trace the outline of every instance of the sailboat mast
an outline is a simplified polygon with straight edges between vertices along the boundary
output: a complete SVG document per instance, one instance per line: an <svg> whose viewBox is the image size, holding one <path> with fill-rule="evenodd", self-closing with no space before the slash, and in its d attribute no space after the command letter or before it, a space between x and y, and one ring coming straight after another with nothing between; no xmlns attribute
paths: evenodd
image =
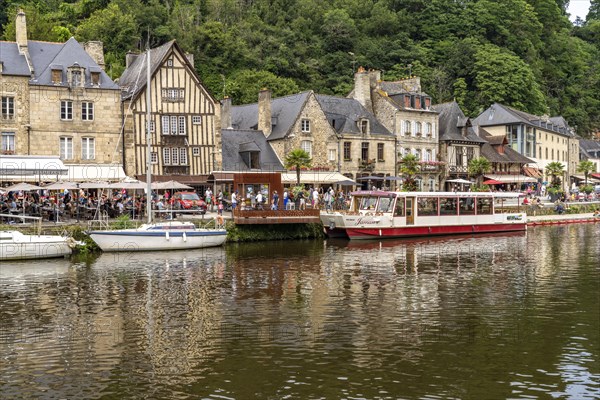
<svg viewBox="0 0 600 400"><path fill-rule="evenodd" d="M146 140L147 144L146 155L146 174L147 194L146 198L147 202L146 208L147 210L147 220L149 224L152 222L152 202L151 179L151 131L150 127L151 115L151 74L150 67L151 69L150 47L148 45L147 56L147 73L146 96L146 107L147 111L146 122Z"/></svg>

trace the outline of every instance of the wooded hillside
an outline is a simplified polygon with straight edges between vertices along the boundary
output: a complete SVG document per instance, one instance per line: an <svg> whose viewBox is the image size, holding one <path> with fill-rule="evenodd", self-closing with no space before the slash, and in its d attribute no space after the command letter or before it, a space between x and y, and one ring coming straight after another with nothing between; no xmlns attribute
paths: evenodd
<svg viewBox="0 0 600 400"><path fill-rule="evenodd" d="M535 114L562 115L584 136L600 129L600 0L594 0L586 20L571 24L566 15L568 0L187 0L0 0L0 28L4 39L14 41L14 19L18 6L26 11L30 40L64 41L73 36L80 41L99 40L104 42L108 73L116 79L123 71L126 52L145 47L149 37L152 48L174 38L185 50L194 54L196 70L217 99L227 94L238 104L255 102L260 87L269 87L276 96L309 89L325 94L346 95L352 87L353 71L359 66L383 70L384 80L391 80L412 74L421 76L424 90L438 103L455 98L467 113L474 116L495 101Z"/></svg>

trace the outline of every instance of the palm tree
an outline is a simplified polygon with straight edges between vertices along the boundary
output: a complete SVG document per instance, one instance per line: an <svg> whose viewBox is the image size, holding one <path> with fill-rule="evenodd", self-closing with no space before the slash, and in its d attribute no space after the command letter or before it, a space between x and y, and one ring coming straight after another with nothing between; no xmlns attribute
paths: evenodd
<svg viewBox="0 0 600 400"><path fill-rule="evenodd" d="M311 157L309 153L302 149L295 149L288 154L285 159L285 169L295 169L297 176L297 185L301 184L300 183L300 174L301 168L305 167L307 168L311 166L312 162Z"/></svg>
<svg viewBox="0 0 600 400"><path fill-rule="evenodd" d="M581 172L584 173L585 179L585 184L587 187L588 181L588 176L591 172L595 170L595 165L596 164L591 161L587 160L580 162L577 168L577 172Z"/></svg>
<svg viewBox="0 0 600 400"><path fill-rule="evenodd" d="M564 166L561 162L555 161L547 164L545 170L546 174L552 176L551 186L557 188L561 186L561 181L558 177L563 175L564 171Z"/></svg>
<svg viewBox="0 0 600 400"><path fill-rule="evenodd" d="M400 166L399 171L404 175L405 179L402 186L403 190L410 191L416 191L417 187L414 177L420 170L419 165L419 160L417 156L413 154L406 154L399 162Z"/></svg>
<svg viewBox="0 0 600 400"><path fill-rule="evenodd" d="M488 173L491 169L491 164L489 160L483 157L479 157L471 160L468 164L468 170L469 174L475 175L477 178L477 184L480 185L482 184L482 179L484 174Z"/></svg>

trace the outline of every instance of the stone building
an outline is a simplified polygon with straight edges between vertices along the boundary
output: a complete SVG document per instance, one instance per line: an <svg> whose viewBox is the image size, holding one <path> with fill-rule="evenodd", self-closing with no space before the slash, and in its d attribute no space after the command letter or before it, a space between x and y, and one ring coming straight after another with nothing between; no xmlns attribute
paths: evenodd
<svg viewBox="0 0 600 400"><path fill-rule="evenodd" d="M522 155L532 160L531 169L525 172L533 177L537 178L544 174L544 181L550 181L550 177L546 174L545 169L550 162L561 162L565 168L561 180L565 189L570 185L574 178L579 160L579 138L574 131L562 117L535 116L498 103L495 103L473 120L473 124L483 129L493 136L506 135L510 147Z"/></svg>
<svg viewBox="0 0 600 400"><path fill-rule="evenodd" d="M203 85L194 69L193 58L182 50L174 40L150 50L151 59L148 63L147 52L140 54L127 53L127 66L118 83L122 90L124 125L123 155L126 173L144 180L147 168L147 112L146 101L148 64L150 68L150 97L151 170L155 180L176 180L194 186L200 186L206 184L208 176L216 167L217 148L215 142L215 100Z"/></svg>
<svg viewBox="0 0 600 400"><path fill-rule="evenodd" d="M394 171L395 138L387 129L378 122L374 115L356 100L340 97L317 95L310 91L272 99L269 90L261 90L258 103L232 107L231 128L236 129L256 129L262 131L282 162L290 151L300 148L309 153L312 159L312 170L321 171L339 172L352 179L357 179L363 176L375 174L382 175L393 175Z"/></svg>
<svg viewBox="0 0 600 400"><path fill-rule="evenodd" d="M16 22L16 42L0 42L0 89L2 100L1 130L3 154L32 155L59 155L65 164L76 165L84 172L90 168L101 169L110 163L112 167L120 161L118 156L121 120L119 95L119 88L102 69L104 65L101 42L89 42L83 46L73 38L64 43L52 43L28 40L25 14L20 10ZM94 175L103 176L95 171Z"/></svg>
<svg viewBox="0 0 600 400"><path fill-rule="evenodd" d="M442 171L438 149L438 115L431 107L431 97L422 91L419 77L414 77L397 81L381 81L381 71L372 70L367 71L360 67L355 76L354 90L348 96L357 100L369 111L373 112L377 119L391 132L396 136L396 156L399 161L405 154L413 154L421 160L421 172L417 178L420 190L428 191L438 190Z"/></svg>

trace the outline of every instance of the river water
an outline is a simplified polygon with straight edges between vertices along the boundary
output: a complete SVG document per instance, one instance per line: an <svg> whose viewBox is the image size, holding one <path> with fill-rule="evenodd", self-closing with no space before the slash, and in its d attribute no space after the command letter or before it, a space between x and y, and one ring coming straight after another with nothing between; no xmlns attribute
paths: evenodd
<svg viewBox="0 0 600 400"><path fill-rule="evenodd" d="M105 254L84 262L61 260L0 264L0 399L88 399L176 399L195 398L230 399L388 399L488 399L525 398L600 399L600 224L530 228L526 233L375 242L307 241L228 245L224 248L162 253Z"/></svg>

